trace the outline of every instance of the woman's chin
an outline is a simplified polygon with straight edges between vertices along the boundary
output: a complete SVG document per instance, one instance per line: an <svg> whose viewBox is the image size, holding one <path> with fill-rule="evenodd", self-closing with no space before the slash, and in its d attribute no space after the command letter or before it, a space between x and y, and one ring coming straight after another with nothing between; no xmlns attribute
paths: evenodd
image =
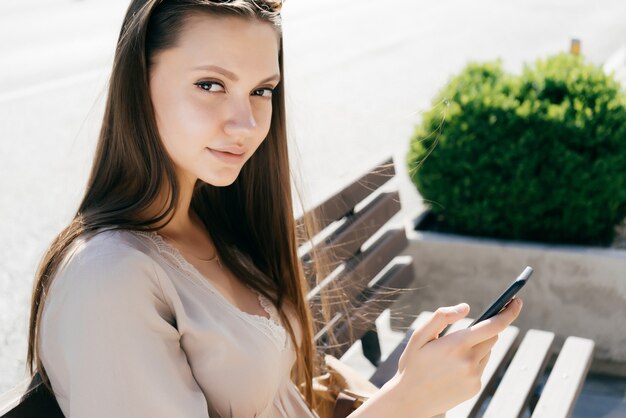
<svg viewBox="0 0 626 418"><path fill-rule="evenodd" d="M210 176L212 177L199 177L199 180L216 187L224 187L232 185L238 177L239 172L237 172L236 175Z"/></svg>

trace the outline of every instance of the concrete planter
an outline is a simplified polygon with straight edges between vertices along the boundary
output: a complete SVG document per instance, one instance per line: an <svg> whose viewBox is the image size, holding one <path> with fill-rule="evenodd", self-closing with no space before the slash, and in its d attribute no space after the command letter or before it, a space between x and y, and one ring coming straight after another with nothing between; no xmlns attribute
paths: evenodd
<svg viewBox="0 0 626 418"><path fill-rule="evenodd" d="M571 335L590 338L596 342L595 357L592 370L626 375L626 250L595 247L568 246L478 238L444 233L419 231L415 228L425 214L421 214L405 222L409 244L403 254L413 256L416 276L413 286L418 290L401 295L392 307L391 328L400 330L412 322L411 316L425 310L466 302L471 306L470 316L478 315L513 281L527 264L536 270L528 283L518 294L524 301L524 309L514 324L524 331L532 327L552 331L557 335L557 344L562 344L564 337Z"/></svg>

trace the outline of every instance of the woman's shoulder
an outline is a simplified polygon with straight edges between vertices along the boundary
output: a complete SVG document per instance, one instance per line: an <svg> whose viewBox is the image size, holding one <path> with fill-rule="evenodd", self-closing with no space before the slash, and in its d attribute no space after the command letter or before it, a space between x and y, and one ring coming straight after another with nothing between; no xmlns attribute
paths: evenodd
<svg viewBox="0 0 626 418"><path fill-rule="evenodd" d="M80 265L87 264L91 267L102 266L107 268L140 262L149 263L151 259L147 251L133 239L132 231L121 229L100 228L94 231L89 231L82 234L73 241L68 248L63 260L64 264Z"/></svg>
<svg viewBox="0 0 626 418"><path fill-rule="evenodd" d="M68 248L56 271L52 286L70 286L74 289L96 289L101 290L113 287L123 287L144 286L152 282L157 283L159 269L145 246L128 230L99 228L100 229L82 234L73 241Z"/></svg>

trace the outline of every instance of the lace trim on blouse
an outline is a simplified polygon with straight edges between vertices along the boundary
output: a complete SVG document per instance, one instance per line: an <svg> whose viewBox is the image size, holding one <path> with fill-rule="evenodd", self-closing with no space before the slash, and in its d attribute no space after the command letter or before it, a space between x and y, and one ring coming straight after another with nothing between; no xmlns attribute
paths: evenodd
<svg viewBox="0 0 626 418"><path fill-rule="evenodd" d="M147 231L129 230L133 233L148 237L155 245L160 253L169 255L176 261L180 269L184 271L188 276L197 278L203 286L217 296L223 303L237 314L250 322L271 339L276 345L279 350L285 350L287 342L287 332L280 322L280 317L276 308L271 301L250 286L246 284L247 287L257 294L259 302L265 311L269 314L270 318L264 316L253 314L243 311L235 306L222 295L197 269L194 265L187 261L177 248L167 242L155 231Z"/></svg>

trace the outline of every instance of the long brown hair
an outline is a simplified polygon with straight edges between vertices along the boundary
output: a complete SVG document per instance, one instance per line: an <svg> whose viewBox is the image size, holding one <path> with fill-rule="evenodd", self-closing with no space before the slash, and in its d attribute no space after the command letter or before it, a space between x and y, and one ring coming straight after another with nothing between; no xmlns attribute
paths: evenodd
<svg viewBox="0 0 626 418"><path fill-rule="evenodd" d="M282 78L273 94L271 127L266 138L244 166L235 182L227 187L216 187L198 180L194 188L191 205L209 232L223 263L236 277L265 295L276 305L294 346L298 347L293 329L282 308L285 301L289 302L295 309L302 332L302 342L297 352L297 360L291 378L303 394L310 407L315 409L317 402L311 387L312 378L320 373L320 358L314 343L313 319L307 297L310 290L297 252L299 241L310 239L316 232L316 219L305 216L304 236L297 237L292 202L285 116L285 94L280 14L259 8L254 0L235 0L225 3L212 2L207 0L133 0L127 10L117 44L108 88L106 106L89 180L83 198L73 219L54 239L38 266L33 288L29 327L27 363L31 377L38 371L47 389L52 390L39 356L38 345L41 312L53 277L70 244L80 235L103 227L132 230L157 230L156 224L173 216L179 195L179 187L172 162L165 150L159 136L149 92L148 75L151 59L157 52L174 46L186 20L193 12L260 20L272 25L280 35L279 67ZM141 220L138 215L154 203L164 187L171 198L162 213L153 218ZM320 272L325 268L316 259L316 267Z"/></svg>

